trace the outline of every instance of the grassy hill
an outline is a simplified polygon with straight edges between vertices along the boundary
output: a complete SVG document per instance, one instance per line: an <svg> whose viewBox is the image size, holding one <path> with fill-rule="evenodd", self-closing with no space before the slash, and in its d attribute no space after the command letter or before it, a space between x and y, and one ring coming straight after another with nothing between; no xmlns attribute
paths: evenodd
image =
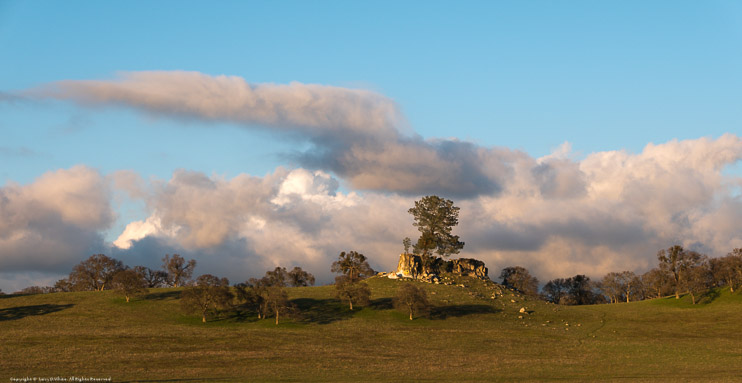
<svg viewBox="0 0 742 383"><path fill-rule="evenodd" d="M373 277L367 281L372 288L372 305L352 312L334 298L333 286L288 289L291 299L302 309L303 317L274 326L272 319L230 315L202 324L199 317L183 315L179 309L179 289L152 289L148 295L127 303L112 291L0 297L0 378L89 376L124 381L475 381L734 381L742 378L742 294L724 291L694 307L688 299L662 299L625 304L571 307L557 306L519 296L490 283L464 278L450 286ZM416 283L426 288L436 308L427 319L408 320L405 314L391 309L391 298L402 283ZM518 313L524 306L531 314Z"/></svg>

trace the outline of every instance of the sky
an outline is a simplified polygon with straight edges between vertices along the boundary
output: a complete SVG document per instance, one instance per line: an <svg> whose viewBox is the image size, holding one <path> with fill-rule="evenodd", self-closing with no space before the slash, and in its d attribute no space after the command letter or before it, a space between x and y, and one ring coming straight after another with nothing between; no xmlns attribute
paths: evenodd
<svg viewBox="0 0 742 383"><path fill-rule="evenodd" d="M742 107L742 4L736 1L406 2L173 2L0 1L0 289L8 293L30 285L47 285L66 275L75 264L97 252L117 257L129 265L160 266L163 255L175 253L198 260L197 273L213 273L238 283L276 266L303 266L325 283L333 279L328 267L341 251L356 250L368 255L375 270L394 270L404 236L418 237L407 210L423 195L438 194L462 207L456 232L466 244L460 256L485 260L494 279L505 266L524 265L541 280L584 274L597 279L611 270L643 272L656 265L657 250L678 244L718 257L742 245L739 223L742 219Z"/></svg>

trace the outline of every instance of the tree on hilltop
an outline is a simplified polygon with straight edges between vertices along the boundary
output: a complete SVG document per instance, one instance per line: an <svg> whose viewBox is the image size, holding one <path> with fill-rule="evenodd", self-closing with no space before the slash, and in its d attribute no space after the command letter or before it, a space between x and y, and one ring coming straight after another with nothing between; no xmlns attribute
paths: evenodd
<svg viewBox="0 0 742 383"><path fill-rule="evenodd" d="M69 277L69 283L73 286L75 290L92 290L101 291L107 288L110 288L110 284L115 274L125 268L121 261L108 257L103 254L95 254L74 267Z"/></svg>
<svg viewBox="0 0 742 383"><path fill-rule="evenodd" d="M189 313L199 313L202 317L202 323L207 322L207 313L216 313L221 309L229 306L233 296L230 291L228 278L219 278L210 274L206 274L198 277L193 286L187 287L181 295L181 306L183 310Z"/></svg>
<svg viewBox="0 0 742 383"><path fill-rule="evenodd" d="M140 273L133 269L126 269L115 274L112 280L112 285L115 290L124 295L126 302L129 302L131 297L147 292L147 284Z"/></svg>
<svg viewBox="0 0 742 383"><path fill-rule="evenodd" d="M336 273L343 274L335 278L336 295L341 301L349 304L350 310L353 310L353 305L363 305L368 304L371 292L367 284L361 282L361 279L368 277L375 273L368 263L366 257L362 254L355 251L348 252L341 252L337 259L331 266L331 271Z"/></svg>
<svg viewBox="0 0 742 383"><path fill-rule="evenodd" d="M314 283L314 277L309 273L305 272L296 266L291 272L287 272L285 268L281 267L277 267L273 270L266 271L265 276L259 279L251 278L247 281L236 286L236 297L243 305L254 308L257 311L259 319L264 319L271 315L275 315L275 323L278 324L280 317L296 313L296 307L289 301L287 292L283 288L289 284L294 286L305 285L309 283Z"/></svg>
<svg viewBox="0 0 742 383"><path fill-rule="evenodd" d="M459 236L452 234L452 228L458 224L458 216L460 208L453 205L453 201L433 195L424 197L420 200L415 202L415 206L407 211L413 216L415 221L413 225L417 227L421 234L417 242L414 247L415 253L423 257L430 257L434 252L442 257L447 257L453 254L458 254L464 246L464 242L459 241Z"/></svg>
<svg viewBox="0 0 742 383"><path fill-rule="evenodd" d="M173 254L172 258L167 253L163 260L163 269L167 274L167 284L173 287L178 287L190 280L196 265L196 261L192 259L186 262L184 258L177 254Z"/></svg>
<svg viewBox="0 0 742 383"><path fill-rule="evenodd" d="M300 267L295 267L290 271L288 273L289 281L290 285L295 287L308 286L313 286L315 283L315 277L310 273L304 270Z"/></svg>
<svg viewBox="0 0 742 383"><path fill-rule="evenodd" d="M670 276L665 272L656 267L641 275L641 281L642 285L645 290L645 296L653 296L656 298L660 298L670 292L672 282Z"/></svg>
<svg viewBox="0 0 742 383"><path fill-rule="evenodd" d="M710 259L710 266L713 277L716 283L721 286L728 286L732 294L738 286L742 285L742 248L736 248L725 256L720 258L716 258Z"/></svg>
<svg viewBox="0 0 742 383"><path fill-rule="evenodd" d="M136 266L132 269L141 275L140 276L144 279L146 283L148 288L155 288L160 287L166 284L168 275L167 273L161 270L154 270L150 268L143 266Z"/></svg>
<svg viewBox="0 0 742 383"><path fill-rule="evenodd" d="M340 254L337 261L333 262L330 270L335 273L341 273L347 276L350 282L355 282L359 280L373 275L374 271L367 262L367 258L362 254L355 251L348 251L347 253L343 251Z"/></svg>
<svg viewBox="0 0 742 383"><path fill-rule="evenodd" d="M674 291L676 299L680 299L680 294L684 284L686 283L687 275L690 269L699 265L703 262L703 256L695 251L686 251L682 246L676 245L667 249L663 249L658 252L657 257L660 263L660 269L670 275L672 279Z"/></svg>
<svg viewBox="0 0 742 383"><path fill-rule="evenodd" d="M367 305L370 301L370 297L371 293L370 289L366 283L358 281L353 281L346 275L336 277L335 288L336 286L336 296L343 302L349 304L349 309L353 311L354 303L356 306L363 305Z"/></svg>
<svg viewBox="0 0 742 383"><path fill-rule="evenodd" d="M519 266L512 267L507 267L502 270L500 277L503 285L514 289L529 295L534 295L538 293L538 279L530 275L530 274L526 268Z"/></svg>

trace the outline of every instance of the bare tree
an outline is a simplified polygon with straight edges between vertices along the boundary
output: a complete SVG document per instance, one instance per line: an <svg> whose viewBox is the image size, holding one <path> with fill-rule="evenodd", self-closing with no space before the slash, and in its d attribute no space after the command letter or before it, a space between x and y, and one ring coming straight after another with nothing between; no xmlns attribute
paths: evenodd
<svg viewBox="0 0 742 383"><path fill-rule="evenodd" d="M163 269L168 275L167 283L173 287L178 287L190 280L196 265L196 260L189 260L187 263L184 258L177 254L173 254L173 256L167 255L163 258Z"/></svg>
<svg viewBox="0 0 742 383"><path fill-rule="evenodd" d="M194 285L186 288L181 295L181 305L184 311L191 313L199 313L202 317L202 323L207 322L207 313L216 313L221 309L229 306L232 299L232 295L229 288L229 281L225 278L219 278L210 274L206 274L198 277Z"/></svg>
<svg viewBox="0 0 742 383"><path fill-rule="evenodd" d="M641 276L642 285L647 291L646 296L653 296L656 298L660 298L670 292L672 282L669 274L657 268L655 268L650 270Z"/></svg>
<svg viewBox="0 0 742 383"><path fill-rule="evenodd" d="M664 250L660 250L657 255L660 265L660 269L670 274L673 281L674 291L676 299L680 299L680 294L687 277L687 272L692 268L699 265L703 260L703 256L697 252L691 251L686 251L682 246L676 245Z"/></svg>
<svg viewBox="0 0 742 383"><path fill-rule="evenodd" d="M718 285L729 287L730 292L734 292L736 288L742 284L742 249L737 248L724 257L711 259L709 264L714 280Z"/></svg>
<svg viewBox="0 0 742 383"><path fill-rule="evenodd" d="M698 298L712 287L713 279L710 269L707 262L704 262L691 268L686 271L686 276L683 281L685 288L691 296L694 306L697 302Z"/></svg>
<svg viewBox="0 0 742 383"><path fill-rule="evenodd" d="M365 305L369 304L371 291L366 283L358 281L354 281L346 275L336 277L336 281L335 284L337 297L343 302L348 303L351 311L354 305Z"/></svg>
<svg viewBox="0 0 742 383"><path fill-rule="evenodd" d="M413 317L428 312L430 308L430 304L428 300L426 291L423 289L413 285L412 283L406 283L400 287L393 301L394 306L399 310L407 312L411 321Z"/></svg>
<svg viewBox="0 0 742 383"><path fill-rule="evenodd" d="M503 285L517 290L526 294L533 295L538 294L538 279L530 275L530 274L526 268L519 266L512 267L507 267L502 270L500 277Z"/></svg>
<svg viewBox="0 0 742 383"><path fill-rule="evenodd" d="M611 272L606 274L600 282L600 288L604 295L608 297L611 303L616 303L620 300L622 292L622 287L619 281L619 273L615 272Z"/></svg>
<svg viewBox="0 0 742 383"><path fill-rule="evenodd" d="M276 267L274 270L266 272L266 275L260 279L251 278L246 282L236 286L237 296L238 300L246 306L255 308L258 314L258 319L263 319L271 315L275 316L277 325L280 317L292 315L296 313L296 307L288 299L288 295L284 288L287 284L304 283L309 283L310 276L312 284L315 278L310 274L302 271L298 266L292 270L293 276L297 278L296 282L292 277L292 273L286 272L286 269L282 267Z"/></svg>
<svg viewBox="0 0 742 383"><path fill-rule="evenodd" d="M569 284L567 279L561 278L557 278L547 282L542 289L542 295L545 300L553 303L560 304L565 304L568 302L569 294Z"/></svg>
<svg viewBox="0 0 742 383"><path fill-rule="evenodd" d="M125 296L126 302L129 302L131 297L142 293L147 292L147 284L142 275L133 269L128 269L120 271L114 275L112 282L113 288Z"/></svg>
<svg viewBox="0 0 742 383"><path fill-rule="evenodd" d="M132 269L140 274L142 278L146 283L148 288L155 288L160 287L166 284L168 275L167 273L161 270L154 270L150 268L143 266L136 266Z"/></svg>
<svg viewBox="0 0 742 383"><path fill-rule="evenodd" d="M279 325L279 317L282 315L288 315L294 312L294 306L289 302L287 293L281 286L269 286L264 289L264 303L266 310L275 316L275 324Z"/></svg>
<svg viewBox="0 0 742 383"><path fill-rule="evenodd" d="M124 269L123 263L121 261L108 257L103 254L95 254L86 260L75 266L69 277L69 280L76 290L92 290L101 291L110 287L110 283L116 273Z"/></svg>

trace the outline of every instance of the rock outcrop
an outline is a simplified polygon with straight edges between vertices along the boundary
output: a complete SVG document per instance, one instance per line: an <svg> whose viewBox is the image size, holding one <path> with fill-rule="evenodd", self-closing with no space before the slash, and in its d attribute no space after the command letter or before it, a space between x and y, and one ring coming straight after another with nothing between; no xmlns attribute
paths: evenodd
<svg viewBox="0 0 742 383"><path fill-rule="evenodd" d="M433 280L438 279L434 276L442 272L448 272L456 275L477 277L483 279L488 279L488 270L485 266L484 262L474 259L462 258L445 261L439 258L435 258L429 265L424 265L420 256L412 254L406 254L404 253L400 255L397 269L394 273L390 273L388 277L401 277L426 280Z"/></svg>
<svg viewBox="0 0 742 383"><path fill-rule="evenodd" d="M400 256L396 273L397 275L408 278L415 278L421 273L422 269L422 264L419 256L412 254L401 253Z"/></svg>
<svg viewBox="0 0 742 383"><path fill-rule="evenodd" d="M459 275L466 276L472 276L484 279L488 278L488 270L483 262L479 260L466 258L460 258L458 259L454 259L448 262L448 272Z"/></svg>

